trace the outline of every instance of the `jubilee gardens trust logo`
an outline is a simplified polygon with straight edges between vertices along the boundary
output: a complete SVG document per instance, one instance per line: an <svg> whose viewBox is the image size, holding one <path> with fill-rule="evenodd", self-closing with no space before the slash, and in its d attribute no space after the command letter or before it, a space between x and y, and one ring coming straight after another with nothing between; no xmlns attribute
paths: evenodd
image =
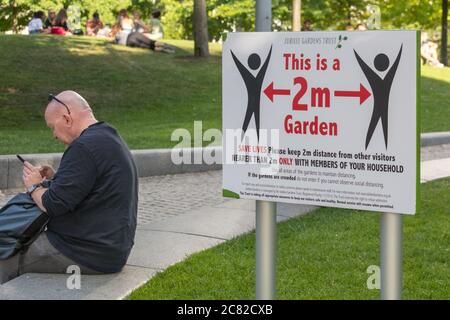
<svg viewBox="0 0 450 320"><path fill-rule="evenodd" d="M401 57L403 44L401 46L399 52L393 64L383 77L371 68L359 55L355 50L353 50L358 63L369 83L374 97L372 116L367 131L365 143L365 148L367 149L371 140L376 127L380 119L382 127L386 149L388 145L388 115L390 91ZM237 58L234 52L230 50L233 59L241 75L246 87L248 98L247 107L242 127L242 134L241 141L242 141L249 125L251 119L254 114L257 137L259 142L260 122L260 103L262 86L271 56L272 52L272 45L262 66L261 65L261 57L256 53L252 53L248 58L247 63L249 68L254 71L260 69L254 76L249 69ZM387 55L383 53L378 53L374 59L374 67L380 73L385 72L389 67L390 61ZM347 40L347 36L343 39Z"/></svg>

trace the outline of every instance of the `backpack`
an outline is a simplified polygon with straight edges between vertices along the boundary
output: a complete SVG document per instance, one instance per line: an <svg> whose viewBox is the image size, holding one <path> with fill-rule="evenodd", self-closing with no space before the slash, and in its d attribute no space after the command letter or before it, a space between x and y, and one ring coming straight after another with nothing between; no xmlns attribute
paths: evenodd
<svg viewBox="0 0 450 320"><path fill-rule="evenodd" d="M45 229L49 221L49 216L38 207L30 195L26 193L19 193L10 200L0 210L0 260L5 260L28 248L38 237Z"/></svg>

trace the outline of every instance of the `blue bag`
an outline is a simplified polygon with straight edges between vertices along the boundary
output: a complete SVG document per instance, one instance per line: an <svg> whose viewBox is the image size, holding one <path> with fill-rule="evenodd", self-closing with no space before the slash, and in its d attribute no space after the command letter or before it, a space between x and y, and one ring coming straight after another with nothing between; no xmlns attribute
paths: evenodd
<svg viewBox="0 0 450 320"><path fill-rule="evenodd" d="M26 193L19 193L10 200L5 206L0 209L0 260L8 259L21 251L25 251L38 237L45 229L49 221L49 216L38 207L30 195Z"/></svg>

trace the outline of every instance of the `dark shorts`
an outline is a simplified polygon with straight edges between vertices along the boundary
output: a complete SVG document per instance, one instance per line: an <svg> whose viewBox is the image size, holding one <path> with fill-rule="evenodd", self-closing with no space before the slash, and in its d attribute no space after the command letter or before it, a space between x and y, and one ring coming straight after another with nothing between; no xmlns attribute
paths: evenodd
<svg viewBox="0 0 450 320"><path fill-rule="evenodd" d="M66 274L69 266L77 266L80 268L81 274L101 274L101 273L80 265L65 256L52 246L48 240L45 231L29 248L26 252L21 253L9 259L0 261L0 284L4 283L14 278L26 273L51 273Z"/></svg>

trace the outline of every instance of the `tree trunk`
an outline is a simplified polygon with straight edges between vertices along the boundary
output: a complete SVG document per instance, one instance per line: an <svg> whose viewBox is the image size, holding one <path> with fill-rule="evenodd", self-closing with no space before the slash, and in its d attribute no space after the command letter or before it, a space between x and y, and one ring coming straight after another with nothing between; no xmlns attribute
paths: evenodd
<svg viewBox="0 0 450 320"><path fill-rule="evenodd" d="M197 57L209 57L208 36L207 13L206 10L206 0L194 0L194 17L193 21L194 27L194 55Z"/></svg>
<svg viewBox="0 0 450 320"><path fill-rule="evenodd" d="M292 31L301 31L301 0L293 0L292 8L293 16L293 24Z"/></svg>
<svg viewBox="0 0 450 320"><path fill-rule="evenodd" d="M448 66L448 36L447 38L448 32L448 0L442 0L442 18L441 49L441 61L444 65Z"/></svg>
<svg viewBox="0 0 450 320"><path fill-rule="evenodd" d="M12 30L14 34L18 34L18 25L17 16L18 14L16 1L12 0L14 1L10 1L11 10L12 14L11 18L12 20Z"/></svg>

